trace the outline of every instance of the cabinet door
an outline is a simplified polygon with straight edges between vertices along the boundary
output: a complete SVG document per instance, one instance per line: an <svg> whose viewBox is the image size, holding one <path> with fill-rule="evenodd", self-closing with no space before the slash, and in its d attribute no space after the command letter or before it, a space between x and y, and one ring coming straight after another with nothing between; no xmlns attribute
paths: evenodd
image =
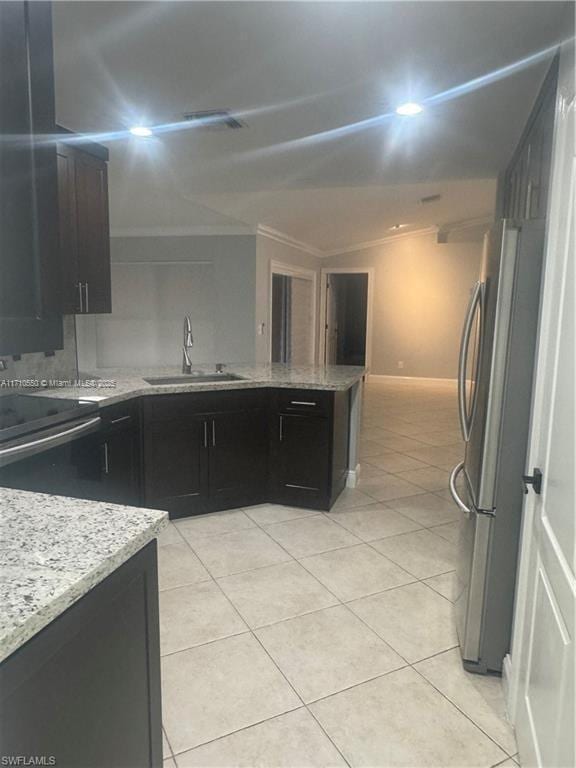
<svg viewBox="0 0 576 768"><path fill-rule="evenodd" d="M283 503L316 507L324 507L328 503L329 493L329 473L330 457L329 420L325 418L293 414L278 414L276 418L277 435L275 441L275 452L274 482L276 497Z"/></svg>
<svg viewBox="0 0 576 768"><path fill-rule="evenodd" d="M55 131L51 12L50 3L0 2L0 161L0 343L0 354L46 351L62 347L62 338L58 228L56 147L43 139Z"/></svg>
<svg viewBox="0 0 576 768"><path fill-rule="evenodd" d="M129 428L110 433L105 436L101 444L102 462L102 486L101 499L115 503L137 506L140 502L140 471L139 436L136 430Z"/></svg>
<svg viewBox="0 0 576 768"><path fill-rule="evenodd" d="M83 311L83 297L80 293L82 289L79 281L78 266L78 250L76 218L75 169L75 150L67 145L59 144L57 149L58 177L59 225L60 252L62 264L62 298L64 314L76 314Z"/></svg>
<svg viewBox="0 0 576 768"><path fill-rule="evenodd" d="M110 242L108 210L107 169L106 162L86 152L75 152L75 169L76 221L79 277L83 290L83 313L111 313Z"/></svg>
<svg viewBox="0 0 576 768"><path fill-rule="evenodd" d="M207 458L208 421L202 418L185 421L149 422L144 426L144 473L145 505L168 510L171 517L182 517L206 511L208 471Z"/></svg>
<svg viewBox="0 0 576 768"><path fill-rule="evenodd" d="M256 503L265 499L267 488L267 451L268 447L267 426L267 415L264 410L225 413L212 416L209 423L209 470L210 504L213 509Z"/></svg>

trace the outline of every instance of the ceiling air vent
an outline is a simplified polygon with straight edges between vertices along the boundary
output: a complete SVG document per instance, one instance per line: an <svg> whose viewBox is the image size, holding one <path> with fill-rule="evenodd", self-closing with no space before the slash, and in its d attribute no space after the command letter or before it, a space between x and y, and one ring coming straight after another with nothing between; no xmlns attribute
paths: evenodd
<svg viewBox="0 0 576 768"><path fill-rule="evenodd" d="M440 200L442 196L441 194L434 194L432 195L431 195L420 198L419 202L422 204L428 204Z"/></svg>
<svg viewBox="0 0 576 768"><path fill-rule="evenodd" d="M183 116L185 120L196 125L199 128L207 130L236 130L242 128L244 125L227 110L201 110L203 111L186 112Z"/></svg>

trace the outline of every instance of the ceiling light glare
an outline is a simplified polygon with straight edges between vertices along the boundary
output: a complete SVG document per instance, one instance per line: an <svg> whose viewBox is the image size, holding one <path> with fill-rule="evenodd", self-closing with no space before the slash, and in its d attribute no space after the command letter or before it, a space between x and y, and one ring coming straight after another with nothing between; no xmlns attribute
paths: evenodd
<svg viewBox="0 0 576 768"><path fill-rule="evenodd" d="M423 112L423 107L419 104L415 102L408 102L397 107L395 111L398 115L412 117L417 115Z"/></svg>
<svg viewBox="0 0 576 768"><path fill-rule="evenodd" d="M152 136L152 131L149 127L138 125L139 126L134 126L129 129L129 132L134 136L141 138L146 138Z"/></svg>

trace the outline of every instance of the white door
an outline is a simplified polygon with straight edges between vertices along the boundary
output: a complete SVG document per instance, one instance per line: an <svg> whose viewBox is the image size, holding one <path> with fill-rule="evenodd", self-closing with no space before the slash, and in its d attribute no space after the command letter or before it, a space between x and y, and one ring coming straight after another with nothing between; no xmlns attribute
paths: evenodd
<svg viewBox="0 0 576 768"><path fill-rule="evenodd" d="M311 365L314 361L313 339L312 335L314 322L313 311L313 284L312 280L296 277L291 277L290 304L290 347L291 353L289 362L294 365Z"/></svg>
<svg viewBox="0 0 576 768"><path fill-rule="evenodd" d="M575 612L576 597L575 564L575 512L576 508L575 463L575 322L574 217L576 166L574 152L575 110L572 65L566 54L562 61L557 115L542 308L533 415L527 469L540 468L543 476L541 496L531 490L526 497L514 633L511 657L510 701L512 718L515 724L522 766L569 767L576 765L574 742L575 718L574 706Z"/></svg>
<svg viewBox="0 0 576 768"><path fill-rule="evenodd" d="M338 325L337 322L337 300L336 293L332 284L332 280L330 275L328 275L326 285L326 311L325 334L325 364L330 365L335 365L337 357Z"/></svg>

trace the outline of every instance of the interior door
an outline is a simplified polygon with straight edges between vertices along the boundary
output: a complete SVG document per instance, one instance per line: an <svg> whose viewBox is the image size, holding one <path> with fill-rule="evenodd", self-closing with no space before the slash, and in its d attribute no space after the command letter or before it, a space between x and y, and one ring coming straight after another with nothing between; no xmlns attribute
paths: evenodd
<svg viewBox="0 0 576 768"><path fill-rule="evenodd" d="M336 364L338 334L337 309L337 300L332 281L332 276L328 276L326 287L326 307L325 330L325 365L332 365Z"/></svg>
<svg viewBox="0 0 576 768"><path fill-rule="evenodd" d="M575 106L571 56L566 54L560 78L549 223L533 415L527 469L531 475L535 466L541 470L543 478L541 493L529 492L526 497L511 660L510 709L515 724L522 766L572 766L576 764L574 740L575 658L574 640L576 589L575 566L575 528L574 511L576 507L574 410L575 332L574 212L576 177L576 160L574 156Z"/></svg>

